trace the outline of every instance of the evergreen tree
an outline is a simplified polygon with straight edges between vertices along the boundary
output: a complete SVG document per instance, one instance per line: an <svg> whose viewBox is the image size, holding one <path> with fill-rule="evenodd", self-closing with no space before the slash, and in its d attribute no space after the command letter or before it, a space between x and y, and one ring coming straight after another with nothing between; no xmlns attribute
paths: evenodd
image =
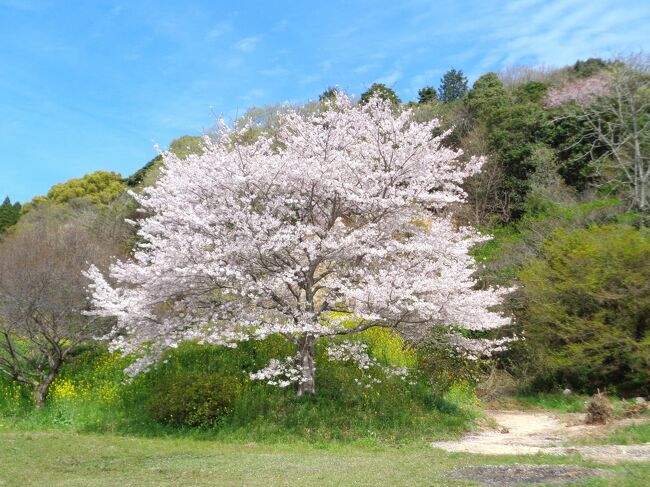
<svg viewBox="0 0 650 487"><path fill-rule="evenodd" d="M0 206L0 233L4 232L8 228L12 226L17 223L20 217L21 211L21 207L20 203L16 202L15 204L12 204L8 195Z"/></svg>
<svg viewBox="0 0 650 487"><path fill-rule="evenodd" d="M467 77L463 74L462 70L457 70L452 68L452 69L446 72L442 78L439 90L439 96L440 100L446 103L452 102L460 99L468 90Z"/></svg>
<svg viewBox="0 0 650 487"><path fill-rule="evenodd" d="M433 102L438 99L437 93L434 87L430 86L426 86L418 91L418 104L424 104Z"/></svg>
<svg viewBox="0 0 650 487"><path fill-rule="evenodd" d="M382 99L390 101L394 106L398 106L401 102L395 91L382 83L373 83L368 90L363 93L360 98L360 103L363 104L367 103L374 95Z"/></svg>
<svg viewBox="0 0 650 487"><path fill-rule="evenodd" d="M319 100L320 102L337 99L336 98L336 96L341 93L341 91L338 87L334 86L331 86L327 88L319 95Z"/></svg>

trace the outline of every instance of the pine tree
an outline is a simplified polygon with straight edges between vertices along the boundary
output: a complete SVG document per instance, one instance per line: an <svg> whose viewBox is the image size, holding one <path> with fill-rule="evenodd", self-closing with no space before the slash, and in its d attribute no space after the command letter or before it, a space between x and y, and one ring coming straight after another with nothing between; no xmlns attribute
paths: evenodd
<svg viewBox="0 0 650 487"><path fill-rule="evenodd" d="M20 217L21 207L20 203L16 202L15 204L12 204L10 198L7 196L0 207L0 233L4 232L8 228L16 224Z"/></svg>
<svg viewBox="0 0 650 487"><path fill-rule="evenodd" d="M463 74L462 70L457 70L452 68L452 69L446 72L441 80L441 83L438 91L440 100L446 103L452 102L460 99L468 90L467 77Z"/></svg>
<svg viewBox="0 0 650 487"><path fill-rule="evenodd" d="M438 96L435 88L431 86L427 86L418 90L418 103L421 104L431 103L437 100Z"/></svg>

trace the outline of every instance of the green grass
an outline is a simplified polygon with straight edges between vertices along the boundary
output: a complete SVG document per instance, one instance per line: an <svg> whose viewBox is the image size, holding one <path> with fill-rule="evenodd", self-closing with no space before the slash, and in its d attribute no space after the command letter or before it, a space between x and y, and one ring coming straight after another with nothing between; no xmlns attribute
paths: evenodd
<svg viewBox="0 0 650 487"><path fill-rule="evenodd" d="M556 412L567 413L580 413L586 410L585 404L590 400L589 396L572 394L567 396L559 393L539 393L537 394L524 394L518 395L514 398L519 404L525 408L538 408Z"/></svg>
<svg viewBox="0 0 650 487"><path fill-rule="evenodd" d="M381 383L369 388L354 381L364 379L359 368L344 364L325 364L317 368L317 396L296 398L293 388L282 389L249 380L244 372L261 368L273 356L287 355L282 341L270 340L264 343L245 344L235 350L185 344L173 352L158 367L125 385L122 370L126 364L125 360L97 349L91 349L81 354L63 370L53 387L45 408L39 411L31 408L28 391L0 379L0 422L11 422L14 429L25 431L53 430L90 433L110 433L150 437L167 436L228 441L250 441L268 443L303 441L314 443L334 441L351 442L359 440L378 443L405 443L457 437L472 427L479 414L476 400L471 390L462 386L454 387L443 397L435 396L427 378L414 376L412 385L397 378L384 378ZM185 383L206 377L205 388L214 386L217 397L223 394L213 376L236 381L239 385L228 414L201 427L185 427L159 423L151 412L164 401L201 407L205 404L190 395L172 392L159 395L161 388L177 380ZM391 342L384 340L382 350L395 356L400 348L389 349Z"/></svg>
<svg viewBox="0 0 650 487"><path fill-rule="evenodd" d="M273 486L280 485L303 486L393 486L398 485L421 486L457 486L478 484L446 478L449 470L468 465L524 463L539 464L572 464L596 466L575 457L568 458L536 456L523 457L505 456L495 457L461 454L449 454L423 445L400 447L396 445L369 445L363 442L347 443L332 442L319 445L296 442L275 445L240 442L204 441L181 438L159 438L153 439L112 435L80 434L57 431L17 432L5 428L0 428L0 484L4 487L42 487L157 486ZM604 468L612 473L605 479L594 479L574 485L633 487L643 485L650 475L650 464L628 464Z"/></svg>
<svg viewBox="0 0 650 487"><path fill-rule="evenodd" d="M647 416L648 422L643 424L629 425L618 428L608 433L605 437L599 438L591 438L574 442L574 444L587 445L626 445L650 443L650 416Z"/></svg>
<svg viewBox="0 0 650 487"><path fill-rule="evenodd" d="M566 395L559 393L536 393L534 394L521 394L511 397L500 398L494 401L492 405L496 407L523 409L541 409L558 413L585 413L587 405L591 399L589 395L575 394ZM612 406L614 416L621 417L625 414L626 406L633 404L633 401L621 399L615 396L608 396L610 403Z"/></svg>

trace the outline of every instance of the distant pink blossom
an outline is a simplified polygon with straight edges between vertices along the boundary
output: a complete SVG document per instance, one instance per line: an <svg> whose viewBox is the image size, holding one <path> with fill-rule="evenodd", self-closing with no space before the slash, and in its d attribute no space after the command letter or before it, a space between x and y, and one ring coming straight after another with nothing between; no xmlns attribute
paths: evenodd
<svg viewBox="0 0 650 487"><path fill-rule="evenodd" d="M567 103L574 102L582 106L588 105L598 98L610 94L612 90L610 77L605 73L599 73L586 78L578 78L568 82L559 87L550 89L546 97L545 104L547 108L556 108Z"/></svg>

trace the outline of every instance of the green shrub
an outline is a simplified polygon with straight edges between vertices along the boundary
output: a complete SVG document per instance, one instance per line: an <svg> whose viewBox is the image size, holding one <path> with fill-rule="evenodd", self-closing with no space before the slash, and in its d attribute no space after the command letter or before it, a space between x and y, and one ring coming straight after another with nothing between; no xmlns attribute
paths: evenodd
<svg viewBox="0 0 650 487"><path fill-rule="evenodd" d="M635 228L624 225L609 224L571 231L558 230L543 244L541 257L533 260L520 274L522 286L518 301L517 318L524 330L526 338L524 345L529 352L529 359L536 359L533 387L546 389L567 386L579 391L613 390L623 395L650 393L650 238Z"/></svg>
<svg viewBox="0 0 650 487"><path fill-rule="evenodd" d="M148 398L145 407L151 418L160 423L181 426L211 427L216 425L228 414L232 412L233 405L241 390L241 385L235 378L227 377L214 373L189 372L184 374L178 374L160 383L154 391Z"/></svg>

